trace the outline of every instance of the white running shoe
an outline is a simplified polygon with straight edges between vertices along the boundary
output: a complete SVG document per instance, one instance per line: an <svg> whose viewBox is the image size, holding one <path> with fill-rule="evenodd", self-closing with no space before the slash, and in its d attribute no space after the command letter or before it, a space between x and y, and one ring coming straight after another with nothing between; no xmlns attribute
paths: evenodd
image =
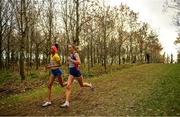
<svg viewBox="0 0 180 117"><path fill-rule="evenodd" d="M42 106L43 107L44 107L48 106L52 104L50 101L45 102Z"/></svg>
<svg viewBox="0 0 180 117"><path fill-rule="evenodd" d="M69 102L66 102L59 107L63 108L68 108L69 106Z"/></svg>

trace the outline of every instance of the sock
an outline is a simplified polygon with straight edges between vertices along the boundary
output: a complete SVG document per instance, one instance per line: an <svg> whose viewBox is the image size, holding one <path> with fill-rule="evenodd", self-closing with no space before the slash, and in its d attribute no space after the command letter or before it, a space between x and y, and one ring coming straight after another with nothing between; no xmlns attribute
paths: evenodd
<svg viewBox="0 0 180 117"><path fill-rule="evenodd" d="M68 105L69 105L69 101L65 101L65 104Z"/></svg>

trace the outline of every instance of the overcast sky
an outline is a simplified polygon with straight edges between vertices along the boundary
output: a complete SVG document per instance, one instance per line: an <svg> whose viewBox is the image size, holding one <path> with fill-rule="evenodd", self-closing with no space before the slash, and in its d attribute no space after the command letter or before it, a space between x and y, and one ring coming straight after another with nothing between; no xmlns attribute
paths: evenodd
<svg viewBox="0 0 180 117"><path fill-rule="evenodd" d="M174 44L174 40L176 39L177 34L176 29L172 22L172 18L175 13L175 11L171 9L168 10L168 12L162 12L164 1L165 0L107 0L107 4L113 5L118 5L122 3L126 4L132 9L136 12L139 12L140 20L143 21L148 22L155 31L159 34L159 38L162 45L164 49L163 51L164 51L170 55L171 53L174 55L174 59L176 59L177 53L177 48Z"/></svg>

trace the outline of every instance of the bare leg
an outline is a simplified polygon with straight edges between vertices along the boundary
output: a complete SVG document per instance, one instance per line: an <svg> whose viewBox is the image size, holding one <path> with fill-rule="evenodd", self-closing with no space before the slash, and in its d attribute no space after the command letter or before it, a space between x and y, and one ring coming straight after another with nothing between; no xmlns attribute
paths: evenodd
<svg viewBox="0 0 180 117"><path fill-rule="evenodd" d="M51 75L48 82L48 101L51 101L51 91L52 87L55 77L55 76L51 74Z"/></svg>
<svg viewBox="0 0 180 117"><path fill-rule="evenodd" d="M66 96L66 100L64 104L60 106L63 108L68 107L69 107L69 103L70 97L72 90L72 84L74 80L74 77L71 75L69 75L66 88L66 94L65 92Z"/></svg>
<svg viewBox="0 0 180 117"><path fill-rule="evenodd" d="M71 75L70 74L67 82L66 91L66 101L68 101L69 103L71 93L72 91L72 84L74 80L74 77Z"/></svg>
<svg viewBox="0 0 180 117"><path fill-rule="evenodd" d="M92 88L92 84L84 82L83 83L83 79L82 74L78 79L77 77L78 82L81 87L88 87Z"/></svg>
<svg viewBox="0 0 180 117"><path fill-rule="evenodd" d="M58 75L58 81L61 86L62 87L63 87L67 85L67 82L63 82L62 77L62 75Z"/></svg>

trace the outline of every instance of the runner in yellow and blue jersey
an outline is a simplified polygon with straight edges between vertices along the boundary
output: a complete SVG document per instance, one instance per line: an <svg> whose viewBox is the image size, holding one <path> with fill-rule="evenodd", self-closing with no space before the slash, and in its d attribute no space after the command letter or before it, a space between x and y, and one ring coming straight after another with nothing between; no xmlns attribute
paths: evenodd
<svg viewBox="0 0 180 117"><path fill-rule="evenodd" d="M62 70L60 68L61 61L60 57L57 52L58 52L58 48L57 45L52 45L51 48L50 63L50 64L46 67L50 69L51 73L48 83L48 101L43 104L42 106L44 107L50 105L51 105L51 90L55 77L58 77L58 81L61 86L64 87L66 84L66 82L63 82L62 77Z"/></svg>

